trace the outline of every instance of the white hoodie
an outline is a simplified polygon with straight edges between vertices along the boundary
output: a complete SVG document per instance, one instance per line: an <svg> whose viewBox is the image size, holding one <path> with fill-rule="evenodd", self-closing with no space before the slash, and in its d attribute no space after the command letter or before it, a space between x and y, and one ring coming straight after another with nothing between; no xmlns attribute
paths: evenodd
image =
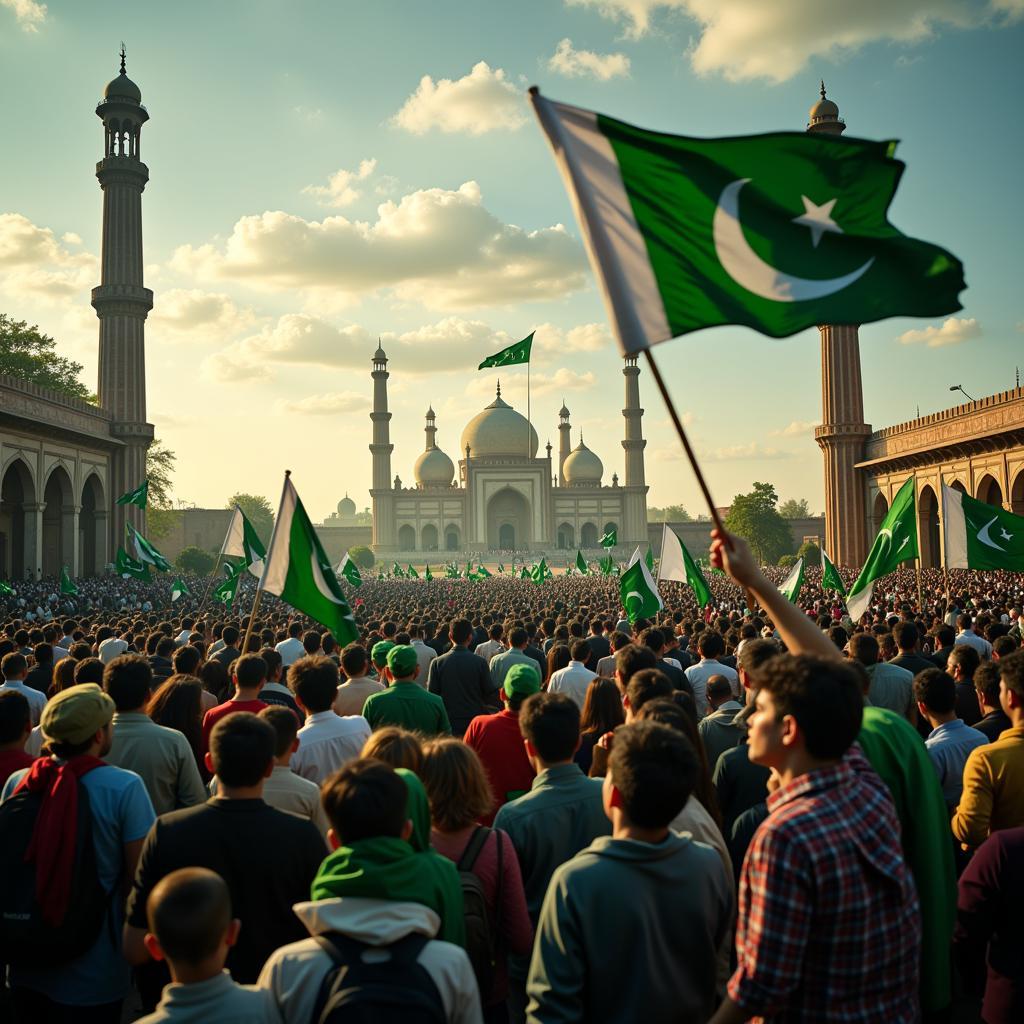
<svg viewBox="0 0 1024 1024"><path fill-rule="evenodd" d="M295 904L293 910L313 936L337 931L358 941L377 946L386 946L414 932L430 936L436 935L441 920L434 911L418 903L368 898L345 897ZM311 1018L324 979L333 963L313 937L283 947L275 951L265 964L258 981L258 986L270 991L286 1024L306 1024ZM425 945L418 962L427 970L438 989L450 1024L482 1024L483 1020L477 983L468 956L462 948L444 941L432 940Z"/></svg>

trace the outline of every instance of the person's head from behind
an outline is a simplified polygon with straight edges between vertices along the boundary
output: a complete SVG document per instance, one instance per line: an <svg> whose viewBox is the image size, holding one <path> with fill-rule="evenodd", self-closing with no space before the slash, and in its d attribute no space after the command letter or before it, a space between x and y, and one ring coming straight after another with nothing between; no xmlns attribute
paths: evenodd
<svg viewBox="0 0 1024 1024"><path fill-rule="evenodd" d="M596 733L600 736L624 723L625 715L621 695L616 684L610 679L597 677L588 684L581 716L581 733Z"/></svg>
<svg viewBox="0 0 1024 1024"><path fill-rule="evenodd" d="M320 632L313 630L309 630L303 634L301 640L304 649L307 655L313 655L319 653L321 649L322 636Z"/></svg>
<svg viewBox="0 0 1024 1024"><path fill-rule="evenodd" d="M541 691L540 672L534 663L528 664L519 663L512 666L506 673L502 688L502 696L509 710L517 714L527 698Z"/></svg>
<svg viewBox="0 0 1024 1024"><path fill-rule="evenodd" d="M668 677L659 669L649 668L634 673L628 684L623 700L627 723L632 721L644 704L651 700L671 697L674 689Z"/></svg>
<svg viewBox="0 0 1024 1024"><path fill-rule="evenodd" d="M732 686L727 677L717 674L710 677L707 682L706 695L709 705L716 710L722 705L734 698Z"/></svg>
<svg viewBox="0 0 1024 1024"><path fill-rule="evenodd" d="M366 675L368 668L368 657L365 647L356 641L347 645L341 652L341 666L347 679L361 678Z"/></svg>
<svg viewBox="0 0 1024 1024"><path fill-rule="evenodd" d="M422 768L419 774L427 793L433 826L441 833L457 832L472 825L488 814L493 808L494 799L487 775L476 752L460 740L448 737L429 741L424 747Z"/></svg>
<svg viewBox="0 0 1024 1024"><path fill-rule="evenodd" d="M988 661L981 664L976 671L972 680L978 697L979 706L982 715L1001 710L1000 699L1000 671L998 662Z"/></svg>
<svg viewBox="0 0 1024 1024"><path fill-rule="evenodd" d="M160 880L149 895L146 906L148 932L143 941L153 960L167 960L174 981L186 983L203 981L220 973L230 948L237 940L241 922L233 918L228 886L220 876L205 868L190 867L173 871Z"/></svg>
<svg viewBox="0 0 1024 1024"><path fill-rule="evenodd" d="M24 680L28 671L28 665L27 658L19 652L11 652L3 656L0 662L0 670L5 680L12 681Z"/></svg>
<svg viewBox="0 0 1024 1024"><path fill-rule="evenodd" d="M96 684L84 684L74 686L57 694L46 703L40 715L40 730L54 756L67 760L87 753L102 758L110 751L112 743L112 719L116 709L113 699Z"/></svg>
<svg viewBox="0 0 1024 1024"><path fill-rule="evenodd" d="M336 698L339 681L338 665L332 660L323 656L307 656L299 659L290 666L288 673L288 684L301 707L310 715L330 710Z"/></svg>
<svg viewBox="0 0 1024 1024"><path fill-rule="evenodd" d="M328 840L333 850L362 840L383 837L407 840L412 832L412 822L407 815L408 787L392 766L379 760L361 757L348 763L326 781L321 789L321 801L330 825Z"/></svg>
<svg viewBox="0 0 1024 1024"><path fill-rule="evenodd" d="M271 706L260 710L258 717L269 724L274 731L276 739L274 750L274 757L277 763L287 766L291 755L298 749L299 745L297 738L298 722L294 713L290 708L279 706Z"/></svg>
<svg viewBox="0 0 1024 1024"><path fill-rule="evenodd" d="M147 660L139 655L120 655L109 662L105 667L103 675L103 688L113 700L119 713L141 711L151 698L153 679L152 668Z"/></svg>
<svg viewBox="0 0 1024 1024"><path fill-rule="evenodd" d="M1000 674L1000 705L1015 727L1024 726L1024 650L1002 659L998 662Z"/></svg>
<svg viewBox="0 0 1024 1024"><path fill-rule="evenodd" d="M580 711L577 704L565 694L543 692L535 694L524 701L519 713L519 725L526 747L527 755L535 765L551 765L570 762L579 746L580 740Z"/></svg>
<svg viewBox="0 0 1024 1024"><path fill-rule="evenodd" d="M947 721L955 717L954 711L956 702L956 685L952 677L937 667L919 672L913 679L913 693L920 714L927 720L934 723Z"/></svg>
<svg viewBox="0 0 1024 1024"><path fill-rule="evenodd" d="M967 644L959 644L954 647L947 660L947 670L956 683L971 682L975 672L981 663L981 656L974 647Z"/></svg>
<svg viewBox="0 0 1024 1024"><path fill-rule="evenodd" d="M967 613L961 613L957 618L957 628L962 631L967 631L972 629L973 621L971 615Z"/></svg>
<svg viewBox="0 0 1024 1024"><path fill-rule="evenodd" d="M856 739L861 726L863 707L862 683L856 672L842 663L806 655L780 655L765 665L759 673L759 689L754 711L749 720L748 755L752 762L786 773L798 774L840 760Z"/></svg>
<svg viewBox="0 0 1024 1024"><path fill-rule="evenodd" d="M15 690L2 690L0 694L0 751L23 750L32 728L30 706L26 696Z"/></svg>
<svg viewBox="0 0 1024 1024"><path fill-rule="evenodd" d="M1012 637L1006 634L1002 634L992 641L993 654L993 658L997 660L1007 657L1020 649L1018 642Z"/></svg>
<svg viewBox="0 0 1024 1024"><path fill-rule="evenodd" d="M240 633L238 628L234 626L225 626L221 634L221 638L224 643L225 647L232 648L236 645L239 639Z"/></svg>
<svg viewBox="0 0 1024 1024"><path fill-rule="evenodd" d="M619 649L615 654L615 678L621 692L625 695L630 680L635 673L644 669L651 669L655 668L657 661L655 654L648 646L632 643Z"/></svg>
<svg viewBox="0 0 1024 1024"><path fill-rule="evenodd" d="M449 635L452 643L456 646L463 646L468 643L473 634L473 628L468 619L460 618L452 621L449 630Z"/></svg>
<svg viewBox="0 0 1024 1024"><path fill-rule="evenodd" d="M272 773L278 736L270 725L253 713L237 712L222 718L214 727L209 738L209 751L206 756L206 767L219 779L221 795L226 795L228 790L251 789L261 785L264 779Z"/></svg>
<svg viewBox="0 0 1024 1024"><path fill-rule="evenodd" d="M386 726L375 730L365 742L360 754L363 759L377 759L395 768L404 768L419 775L423 756L423 749L420 735L398 726Z"/></svg>
<svg viewBox="0 0 1024 1024"><path fill-rule="evenodd" d="M869 633L857 633L849 640L849 654L852 659L867 667L875 664L879 661L880 648L878 640L875 636Z"/></svg>
<svg viewBox="0 0 1024 1024"><path fill-rule="evenodd" d="M725 652L725 647L724 640L720 634L709 630L702 633L698 641L698 650L702 659L716 659Z"/></svg>
<svg viewBox="0 0 1024 1024"><path fill-rule="evenodd" d="M616 733L603 786L604 811L613 823L614 834L630 829L643 831L653 840L661 839L668 826L684 807L695 787L698 773L698 759L692 745L681 732L667 725L652 721L640 721L625 726Z"/></svg>
<svg viewBox="0 0 1024 1024"><path fill-rule="evenodd" d="M267 664L257 653L248 653L240 656L233 664L233 678L238 692L247 695L255 696L263 687L267 679Z"/></svg>
<svg viewBox="0 0 1024 1024"><path fill-rule="evenodd" d="M189 645L183 645L175 650L171 658L174 674L195 675L202 659L198 649Z"/></svg>

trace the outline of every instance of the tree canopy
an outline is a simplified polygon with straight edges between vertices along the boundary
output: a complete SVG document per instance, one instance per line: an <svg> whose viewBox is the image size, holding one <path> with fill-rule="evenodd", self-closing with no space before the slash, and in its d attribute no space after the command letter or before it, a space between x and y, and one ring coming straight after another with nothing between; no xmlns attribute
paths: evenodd
<svg viewBox="0 0 1024 1024"><path fill-rule="evenodd" d="M664 507L649 506L648 511L648 520L652 522L688 522L694 519L681 504L677 504Z"/></svg>
<svg viewBox="0 0 1024 1024"><path fill-rule="evenodd" d="M0 313L0 373L73 397L88 401L95 401L95 397L79 378L83 368L81 364L57 354L55 340L39 331L37 326L11 319L7 314Z"/></svg>
<svg viewBox="0 0 1024 1024"><path fill-rule="evenodd" d="M167 536L174 526L178 513L172 507L171 496L172 478L176 457L174 452L169 450L159 440L154 440L146 452L146 474L149 481L147 517L147 531L150 537L157 539Z"/></svg>
<svg viewBox="0 0 1024 1024"><path fill-rule="evenodd" d="M375 563L375 557L372 551L369 547L362 545L358 545L349 549L349 555L359 568L368 569L372 568Z"/></svg>
<svg viewBox="0 0 1024 1024"><path fill-rule="evenodd" d="M185 548L180 552L175 560L175 565L183 571L203 576L209 575L213 570L216 560L215 556L201 548L193 545Z"/></svg>
<svg viewBox="0 0 1024 1024"><path fill-rule="evenodd" d="M750 493L736 496L728 513L725 524L728 530L746 538L761 565L775 565L783 555L792 553L793 545L790 528L778 511L778 497L773 486L767 483L755 482Z"/></svg>
<svg viewBox="0 0 1024 1024"><path fill-rule="evenodd" d="M269 543L275 517L274 511L267 498L246 493L237 493L229 499L226 507L232 508L237 504L250 522L265 545Z"/></svg>
<svg viewBox="0 0 1024 1024"><path fill-rule="evenodd" d="M780 515L786 519L792 519L807 518L810 516L809 505L807 499L789 499L780 504L778 510Z"/></svg>
<svg viewBox="0 0 1024 1024"><path fill-rule="evenodd" d="M821 564L821 550L818 544L812 541L805 541L800 547L797 552L797 556L805 558L807 566L816 566Z"/></svg>

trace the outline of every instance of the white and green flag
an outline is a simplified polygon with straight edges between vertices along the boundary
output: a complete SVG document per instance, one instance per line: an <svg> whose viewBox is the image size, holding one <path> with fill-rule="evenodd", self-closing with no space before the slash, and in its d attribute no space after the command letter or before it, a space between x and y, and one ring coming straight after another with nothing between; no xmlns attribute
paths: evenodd
<svg viewBox="0 0 1024 1024"><path fill-rule="evenodd" d="M620 580L620 598L631 624L640 617L649 618L662 609L664 605L654 580L638 549L636 559L622 574Z"/></svg>
<svg viewBox="0 0 1024 1024"><path fill-rule="evenodd" d="M702 608L711 602L711 592L701 570L675 532L665 522L663 532L659 565L658 580L668 580L686 583L691 587L696 597L698 606Z"/></svg>
<svg viewBox="0 0 1024 1024"><path fill-rule="evenodd" d="M822 562L822 589L829 589L835 591L840 597L846 597L847 591L842 578L838 570L828 557L826 552L822 548L821 552Z"/></svg>
<svg viewBox="0 0 1024 1024"><path fill-rule="evenodd" d="M903 562L918 557L918 547L915 494L915 480L911 476L896 494L875 538L862 571L851 588L847 601L847 608L853 623L858 623L871 602L874 582L893 571Z"/></svg>
<svg viewBox="0 0 1024 1024"><path fill-rule="evenodd" d="M588 568L587 563L582 554L581 550L578 550L575 562L575 566L578 572L582 575L588 575Z"/></svg>
<svg viewBox="0 0 1024 1024"><path fill-rule="evenodd" d="M126 529L129 541L133 544L138 561L145 565L149 565L161 572L167 572L171 570L172 566L160 552L130 524L126 524Z"/></svg>
<svg viewBox="0 0 1024 1024"><path fill-rule="evenodd" d="M600 546L607 548L612 548L617 546L617 530L612 529L602 535L599 541Z"/></svg>
<svg viewBox="0 0 1024 1024"><path fill-rule="evenodd" d="M186 585L180 578L176 578L171 585L171 603L175 602L184 596L191 596L191 592Z"/></svg>
<svg viewBox="0 0 1024 1024"><path fill-rule="evenodd" d="M242 571L241 565L225 563L223 567L225 574L225 579L213 590L212 595L215 599L230 608L234 605L238 592Z"/></svg>
<svg viewBox="0 0 1024 1024"><path fill-rule="evenodd" d="M357 565L351 558L347 551L336 569L337 574L344 577L351 586L358 589L362 584L362 578Z"/></svg>
<svg viewBox="0 0 1024 1024"><path fill-rule="evenodd" d="M994 569L1024 571L1024 517L1013 514L998 506L990 505L943 484L942 490L945 560L945 568Z"/></svg>
<svg viewBox="0 0 1024 1024"><path fill-rule="evenodd" d="M531 89L531 101L563 177L622 351L628 355L695 330L725 324L744 325L769 336L784 337L816 324L867 323L898 315L937 317L961 309L958 294L965 287L962 264L948 251L899 233L886 216L905 164L893 158L896 143L791 131L730 138L691 138L646 130L594 112L551 101Z"/></svg>
<svg viewBox="0 0 1024 1024"><path fill-rule="evenodd" d="M787 578L779 587L780 592L792 603L796 604L801 589L804 581L804 569L805 561L802 556L796 562Z"/></svg>
<svg viewBox="0 0 1024 1024"><path fill-rule="evenodd" d="M233 514L226 537L222 554L227 559L240 560L253 576L260 578L263 571L263 560L266 554L266 550L254 528L239 506L235 505Z"/></svg>
<svg viewBox="0 0 1024 1024"><path fill-rule="evenodd" d="M406 578L413 579L418 579L419 575L416 569L409 563L405 574Z"/></svg>
<svg viewBox="0 0 1024 1024"><path fill-rule="evenodd" d="M70 595L77 595L78 591L77 587L68 574L68 570L67 566L62 566L59 589L61 594Z"/></svg>
<svg viewBox="0 0 1024 1024"><path fill-rule="evenodd" d="M350 607L308 516L288 475L286 475L281 501L270 544L260 585L261 589L276 596L327 628L341 647L358 639L359 634Z"/></svg>

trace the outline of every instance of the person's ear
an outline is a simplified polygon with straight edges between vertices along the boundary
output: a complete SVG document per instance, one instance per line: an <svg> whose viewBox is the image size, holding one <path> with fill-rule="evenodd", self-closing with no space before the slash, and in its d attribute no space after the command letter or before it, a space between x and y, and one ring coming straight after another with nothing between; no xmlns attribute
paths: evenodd
<svg viewBox="0 0 1024 1024"><path fill-rule="evenodd" d="M327 834L328 845L332 851L337 850L342 844L341 840L333 828L329 828Z"/></svg>
<svg viewBox="0 0 1024 1024"><path fill-rule="evenodd" d="M296 735L296 738L292 740L291 751L294 754L298 750L300 745L300 741Z"/></svg>
<svg viewBox="0 0 1024 1024"><path fill-rule="evenodd" d="M533 759L538 756L536 749L529 740L524 738L524 744L528 758Z"/></svg>
<svg viewBox="0 0 1024 1024"><path fill-rule="evenodd" d="M781 741L783 746L791 748L797 744L801 737L799 725L796 719L793 715L784 715L781 722Z"/></svg>
<svg viewBox="0 0 1024 1024"><path fill-rule="evenodd" d="M621 794L618 788L612 783L610 786L609 802L610 808L622 810L623 808L623 802Z"/></svg>
<svg viewBox="0 0 1024 1024"><path fill-rule="evenodd" d="M224 944L229 948L235 946L237 942L241 926L241 920L235 917L229 924L224 937Z"/></svg>
<svg viewBox="0 0 1024 1024"><path fill-rule="evenodd" d="M919 713L921 717L927 719L927 708L925 704L920 701L916 701L916 705Z"/></svg>
<svg viewBox="0 0 1024 1024"><path fill-rule="evenodd" d="M215 770L211 754L208 751L204 756L204 763L208 771L211 775L215 775Z"/></svg>
<svg viewBox="0 0 1024 1024"><path fill-rule="evenodd" d="M164 960L164 953L156 936L151 933L146 933L143 939L143 943L148 953L154 961L160 961Z"/></svg>
<svg viewBox="0 0 1024 1024"><path fill-rule="evenodd" d="M405 821L401 829L400 838L405 841L409 841L413 833L413 822L411 818Z"/></svg>
<svg viewBox="0 0 1024 1024"><path fill-rule="evenodd" d="M263 777L263 779L269 778L272 774L275 766L275 760L273 757L268 761Z"/></svg>

